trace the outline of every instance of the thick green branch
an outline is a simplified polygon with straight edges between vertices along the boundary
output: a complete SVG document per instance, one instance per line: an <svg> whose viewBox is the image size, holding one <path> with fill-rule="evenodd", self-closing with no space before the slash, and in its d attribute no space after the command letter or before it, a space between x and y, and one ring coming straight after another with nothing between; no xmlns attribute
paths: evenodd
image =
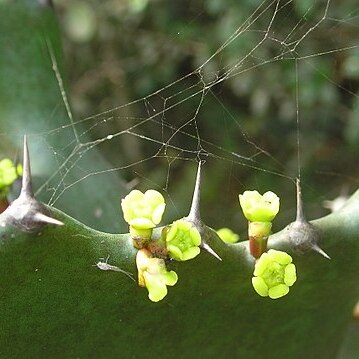
<svg viewBox="0 0 359 359"><path fill-rule="evenodd" d="M298 281L287 296L277 301L258 297L251 286L253 260L249 254L247 242L231 245L221 242L210 228L206 230L207 241L222 258L221 263L204 251L192 261L181 263L172 262L170 266L178 273L180 280L163 302L155 304L148 301L146 293L122 272L102 271L94 265L101 259L109 256L108 263L136 276L135 252L128 235L113 235L92 230L57 210L52 210L55 217L66 224L60 228L47 226L37 235L22 234L14 229L1 228L0 271L3 275L0 290L1 353L6 357L26 356L31 357L45 356L62 357L104 355L127 357L143 355L153 357L167 353L180 353L184 357L190 357L199 350L209 357L242 355L248 358L256 358L269 353L270 357L334 357L339 347L354 304L359 294L359 195L358 191L341 211L313 222L321 234L321 246L333 257L330 261L313 252L302 255L292 254L298 269ZM285 229L269 238L269 246L289 250ZM133 334L139 339L133 346ZM6 345L11 338L14 346ZM153 341L154 332L159 338Z"/></svg>

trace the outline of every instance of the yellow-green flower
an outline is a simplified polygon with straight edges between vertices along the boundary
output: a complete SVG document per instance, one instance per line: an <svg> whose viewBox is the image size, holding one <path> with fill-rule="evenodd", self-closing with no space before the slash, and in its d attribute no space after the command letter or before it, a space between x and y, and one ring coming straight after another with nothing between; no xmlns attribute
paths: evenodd
<svg viewBox="0 0 359 359"><path fill-rule="evenodd" d="M275 217L279 211L280 202L279 201L279 197L274 193L270 191L267 192L262 195L257 192L259 191L246 191L241 195L239 195L239 201L245 217L252 222L271 222Z"/></svg>
<svg viewBox="0 0 359 359"><path fill-rule="evenodd" d="M239 235L233 232L231 229L227 228L222 228L216 231L216 232L223 242L228 243L235 243L239 241Z"/></svg>
<svg viewBox="0 0 359 359"><path fill-rule="evenodd" d="M15 166L13 162L9 159L4 159L0 161L0 195L5 196L9 188L18 177L18 176L22 174L22 169L21 165Z"/></svg>
<svg viewBox="0 0 359 359"><path fill-rule="evenodd" d="M138 269L138 279L139 285L148 288L148 296L151 301L157 302L163 299L168 293L167 286L174 286L177 282L178 278L177 274L173 271L167 271L164 259L152 258L150 253L147 249L142 249L137 252L136 260L136 264Z"/></svg>
<svg viewBox="0 0 359 359"><path fill-rule="evenodd" d="M133 229L135 235L141 236L142 233L145 236L151 235L152 229L161 221L165 206L165 202L163 196L158 192L154 190L149 190L144 193L138 190L133 190L121 201L121 205L125 221L130 225L130 230Z"/></svg>
<svg viewBox="0 0 359 359"><path fill-rule="evenodd" d="M181 219L174 222L171 226L166 236L166 247L170 256L174 259L180 261L185 261L193 258L197 256L200 252L201 237L199 231L188 221L184 219Z"/></svg>
<svg viewBox="0 0 359 359"><path fill-rule="evenodd" d="M255 290L260 296L268 296L272 299L276 299L286 295L289 291L289 287L293 285L297 279L296 274L296 268L292 261L292 257L285 252L270 249L267 253L263 253L256 263L254 272L254 276L252 279L252 283Z"/></svg>

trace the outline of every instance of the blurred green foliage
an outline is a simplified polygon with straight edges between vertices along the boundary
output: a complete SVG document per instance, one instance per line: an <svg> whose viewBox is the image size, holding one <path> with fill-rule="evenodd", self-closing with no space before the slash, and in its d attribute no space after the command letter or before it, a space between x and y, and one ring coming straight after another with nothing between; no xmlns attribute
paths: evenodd
<svg viewBox="0 0 359 359"><path fill-rule="evenodd" d="M279 192L283 199L283 210L279 220L283 225L294 217L294 185L290 179L251 168L253 166L294 178L297 174L297 134L296 113L298 104L301 147L301 170L310 217L322 215L321 200L337 196L343 184L354 190L358 182L358 170L354 168L359 134L358 111L359 65L357 32L359 24L357 0L331 1L324 21L312 31L306 34L325 14L326 1L280 1L271 29L267 31L276 3L256 1L213 0L203 1L128 0L84 1L55 0L65 35L64 39L67 69L70 78L72 103L79 119L117 107L121 108L96 118L97 124L90 133L94 140L124 130L157 113L157 117L136 128L138 133L163 143L176 131L160 126L163 122L176 129L180 128L192 137L177 133L168 143L188 152L174 149L130 135L122 135L100 146L115 167L141 162L121 172L129 181L136 177L144 189L155 185L168 191L175 204L170 216L187 211L189 195L187 184L196 168L186 161L176 160L170 163L170 156L196 160L198 145L197 127L207 163L205 167L204 203L211 204L221 195L221 202L214 207L208 205L204 214L206 221L215 227L228 226L240 231L243 226L235 199L238 193L246 189L271 190ZM210 85L201 102L203 83ZM174 84L179 79L196 70L201 65L201 70ZM212 57L233 35L239 35ZM102 126L98 125L99 118L111 118ZM225 78L226 71L230 76L214 85L210 82ZM151 158L158 152L167 156ZM303 40L295 47L295 43L304 36ZM251 158L244 161L238 155ZM295 97L298 86L298 103ZM161 88L157 95L150 95ZM135 99L144 99L132 104ZM187 101L179 102L192 95Z"/></svg>
<svg viewBox="0 0 359 359"><path fill-rule="evenodd" d="M16 162L21 159L22 138L25 133L29 142L34 190L38 199L46 203L53 203L80 221L93 227L111 232L118 232L126 228L119 214L119 199L127 193L127 187L115 171L105 171L113 166L101 155L97 148L87 144L90 140L79 122L73 129L66 111L56 75L53 68L57 62L58 76L64 77L63 81L66 87L66 80L63 74L61 42L59 28L52 9L41 2L22 0L0 4L0 159L8 158ZM19 188L20 181L16 181L8 194L10 200L17 197L16 192ZM92 172L103 172L102 175L92 176ZM77 131L82 135L79 141L76 137ZM118 200L105 200L114 197L115 192ZM61 193L57 201L53 199Z"/></svg>

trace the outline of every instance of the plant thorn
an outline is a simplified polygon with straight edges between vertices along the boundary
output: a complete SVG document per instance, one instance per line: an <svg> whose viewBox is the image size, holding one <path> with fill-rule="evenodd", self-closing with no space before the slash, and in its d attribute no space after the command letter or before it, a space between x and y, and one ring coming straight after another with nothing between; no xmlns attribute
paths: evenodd
<svg viewBox="0 0 359 359"><path fill-rule="evenodd" d="M61 226L65 224L64 223L58 220L44 214L40 212L38 212L34 214L34 219L40 222L57 225Z"/></svg>
<svg viewBox="0 0 359 359"><path fill-rule="evenodd" d="M27 137L28 136L24 135L23 146L23 165L22 182L22 186L20 196L25 196L33 198L34 197L32 189L31 171L29 153L27 141Z"/></svg>
<svg viewBox="0 0 359 359"><path fill-rule="evenodd" d="M319 247L318 243L320 239L319 233L315 227L310 223L306 219L304 213L302 193L299 177L296 181L297 201L297 209L296 220L288 226L289 232L289 239L294 247L298 252L303 253L308 250L313 250L325 257L325 258L330 259L329 255L328 255Z"/></svg>
<svg viewBox="0 0 359 359"><path fill-rule="evenodd" d="M315 251L324 257L330 260L331 260L331 257L323 250L316 244L315 244L310 248Z"/></svg>
<svg viewBox="0 0 359 359"><path fill-rule="evenodd" d="M220 261L222 261L222 259L208 244L203 241L202 241L201 245L199 246L203 249Z"/></svg>
<svg viewBox="0 0 359 359"><path fill-rule="evenodd" d="M202 162L201 160L198 164L197 174L192 200L192 202L189 214L186 219L194 223L196 223L200 222L201 217L200 212L200 199L201 179L201 170Z"/></svg>
<svg viewBox="0 0 359 359"><path fill-rule="evenodd" d="M22 231L29 232L36 232L46 223L58 225L63 225L62 222L53 218L48 215L48 209L34 198L32 189L31 170L29 154L26 135L24 136L23 163L23 167L22 188L19 197L11 203L9 207L0 215L0 226L12 225Z"/></svg>
<svg viewBox="0 0 359 359"><path fill-rule="evenodd" d="M297 206L296 221L299 222L306 222L306 219L304 214L303 203L302 192L301 187L300 178L297 178L296 181L297 200Z"/></svg>

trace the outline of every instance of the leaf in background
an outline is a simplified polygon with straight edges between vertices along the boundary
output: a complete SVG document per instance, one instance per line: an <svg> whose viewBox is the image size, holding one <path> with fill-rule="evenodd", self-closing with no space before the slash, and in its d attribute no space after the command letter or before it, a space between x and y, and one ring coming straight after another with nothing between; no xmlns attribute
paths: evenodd
<svg viewBox="0 0 359 359"><path fill-rule="evenodd" d="M58 200L55 205L85 223L99 229L109 231L119 231L125 227L119 215L119 200L124 194L126 186L116 172L94 175L90 173L111 169L111 165L100 154L97 147L82 145L90 140L86 135L85 130L81 123L71 127L71 121L67 115L57 79L53 70L50 51L52 51L62 75L62 55L59 31L53 10L36 2L21 1L14 3L0 4L0 134L0 156L14 158L22 146L22 135L27 133L29 140L35 186L37 190L46 180L51 179L41 190L38 198L47 203L57 187L55 195L61 194ZM66 186L70 187L60 194ZM113 200L116 193L118 200Z"/></svg>

